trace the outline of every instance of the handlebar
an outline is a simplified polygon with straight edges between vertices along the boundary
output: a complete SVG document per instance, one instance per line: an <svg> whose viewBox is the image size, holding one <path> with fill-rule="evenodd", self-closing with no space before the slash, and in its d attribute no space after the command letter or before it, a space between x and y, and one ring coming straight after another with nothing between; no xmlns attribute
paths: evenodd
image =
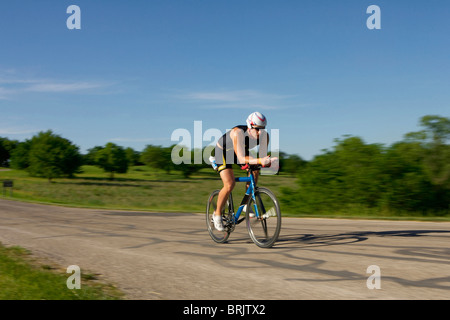
<svg viewBox="0 0 450 320"><path fill-rule="evenodd" d="M241 170L246 170L250 168L249 164L248 163L246 164L242 166L241 165Z"/></svg>
<svg viewBox="0 0 450 320"><path fill-rule="evenodd" d="M271 162L270 161L269 165L265 166L261 164L257 164L253 165L248 164L248 163L242 166L241 167L242 170L254 169L253 170L261 168L261 167L265 167L266 168L271 167L274 161L278 161L278 158L276 157L274 158L270 158Z"/></svg>
<svg viewBox="0 0 450 320"><path fill-rule="evenodd" d="M254 170L258 169L262 167L262 165L249 165L248 163L246 164L242 166L241 165L241 170L246 170L251 169L249 170Z"/></svg>

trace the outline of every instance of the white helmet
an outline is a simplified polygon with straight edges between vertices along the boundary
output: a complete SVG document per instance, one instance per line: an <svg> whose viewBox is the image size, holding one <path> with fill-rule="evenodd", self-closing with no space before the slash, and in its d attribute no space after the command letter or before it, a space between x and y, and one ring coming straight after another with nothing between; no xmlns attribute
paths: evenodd
<svg viewBox="0 0 450 320"><path fill-rule="evenodd" d="M252 112L248 117L246 121L247 123L248 128L258 128L263 129L266 127L267 123L266 117L262 114L259 112Z"/></svg>

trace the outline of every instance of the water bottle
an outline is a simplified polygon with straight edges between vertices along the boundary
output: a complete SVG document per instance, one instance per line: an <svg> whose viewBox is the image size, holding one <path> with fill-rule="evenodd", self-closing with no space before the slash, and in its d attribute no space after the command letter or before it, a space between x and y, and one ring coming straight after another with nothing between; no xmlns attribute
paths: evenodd
<svg viewBox="0 0 450 320"><path fill-rule="evenodd" d="M215 160L215 157L211 156L210 155L209 160L210 162L213 168L213 169L217 171L218 170L218 166Z"/></svg>

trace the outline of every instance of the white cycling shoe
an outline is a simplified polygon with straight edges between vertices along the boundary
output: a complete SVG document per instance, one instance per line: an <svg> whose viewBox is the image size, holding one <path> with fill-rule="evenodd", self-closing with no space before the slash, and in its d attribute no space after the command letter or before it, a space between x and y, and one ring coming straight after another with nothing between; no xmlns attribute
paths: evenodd
<svg viewBox="0 0 450 320"><path fill-rule="evenodd" d="M222 217L221 215L219 216L215 214L213 214L213 219L214 227L217 229L215 230L221 231L221 232L225 230L224 226L223 225Z"/></svg>

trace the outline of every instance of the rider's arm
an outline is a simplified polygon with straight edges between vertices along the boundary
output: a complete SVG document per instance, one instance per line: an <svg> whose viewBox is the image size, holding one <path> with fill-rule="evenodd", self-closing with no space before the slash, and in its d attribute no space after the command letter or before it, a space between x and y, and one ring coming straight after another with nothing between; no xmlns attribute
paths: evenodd
<svg viewBox="0 0 450 320"><path fill-rule="evenodd" d="M259 145L260 143L259 149L259 153L260 157L265 158L268 154L269 138L269 134L266 132L268 131L262 130L264 131L260 131L259 140Z"/></svg>
<svg viewBox="0 0 450 320"><path fill-rule="evenodd" d="M238 128L236 128L231 132L230 137L232 138L233 142L234 150L237 156L239 163L243 164L258 165L256 164L266 165L267 163L267 159L265 159L269 157L259 158L255 158L250 156L246 156L245 153L245 136L244 131Z"/></svg>
<svg viewBox="0 0 450 320"><path fill-rule="evenodd" d="M269 137L269 133L268 135L267 131L263 130L264 131L260 131L259 140L259 144L260 144L258 153L259 153L260 158L258 158L258 164L262 165L263 167L272 165L271 164L271 160L272 161L269 155L268 156Z"/></svg>

